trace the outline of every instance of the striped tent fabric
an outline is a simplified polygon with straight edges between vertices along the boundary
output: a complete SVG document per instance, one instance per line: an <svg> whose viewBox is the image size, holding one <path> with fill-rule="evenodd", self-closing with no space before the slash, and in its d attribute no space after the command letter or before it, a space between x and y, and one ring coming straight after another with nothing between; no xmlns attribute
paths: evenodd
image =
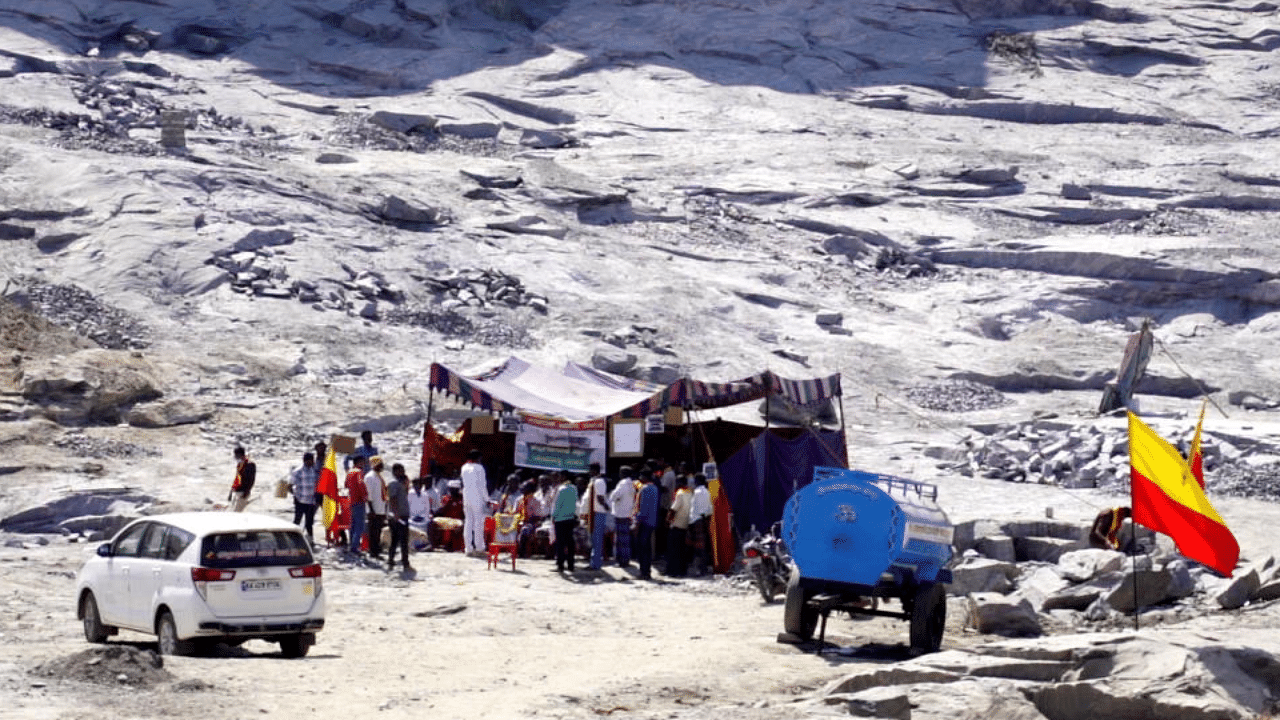
<svg viewBox="0 0 1280 720"><path fill-rule="evenodd" d="M526 410L578 420L594 417L639 418L658 413L672 406L690 409L712 409L754 401L770 396L781 396L797 407L810 407L841 396L841 377L839 373L823 377L799 380L784 377L765 371L740 380L725 382L707 382L684 378L668 386L616 376L591 368L570 363L557 375L538 370L525 361L513 357L495 368L469 377L437 363L432 363L430 386L483 411L505 413ZM515 384L520 377L532 377L521 391ZM570 394L580 399L573 407L564 404ZM599 415L591 415L587 405L598 408ZM582 389L591 386L598 388L593 392ZM539 394L529 393L536 387Z"/></svg>

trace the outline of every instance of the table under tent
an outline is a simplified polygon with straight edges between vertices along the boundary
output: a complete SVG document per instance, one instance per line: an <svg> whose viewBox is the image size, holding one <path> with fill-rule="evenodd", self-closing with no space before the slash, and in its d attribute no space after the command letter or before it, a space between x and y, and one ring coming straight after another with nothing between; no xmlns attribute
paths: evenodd
<svg viewBox="0 0 1280 720"><path fill-rule="evenodd" d="M622 465L638 466L649 458L702 470L712 463L716 477L708 482L716 509L713 526L716 572L727 572L737 550L737 538L753 529L766 530L781 518L787 498L810 480L816 466L848 467L839 374L804 380L787 379L769 371L731 382L706 382L683 378L666 385L613 375L582 364L568 363L559 372L512 357L496 367L481 372L463 373L434 362L431 367L429 412L424 428L421 473L453 476L471 449L479 449L492 485L516 469L559 470L582 474L595 461L614 479ZM437 393L478 413L465 418L451 434L442 433L432 424Z"/></svg>

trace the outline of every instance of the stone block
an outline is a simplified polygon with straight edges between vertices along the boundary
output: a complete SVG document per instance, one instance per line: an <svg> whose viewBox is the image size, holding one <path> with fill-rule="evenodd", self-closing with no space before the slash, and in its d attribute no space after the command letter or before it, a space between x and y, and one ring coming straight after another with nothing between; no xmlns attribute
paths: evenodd
<svg viewBox="0 0 1280 720"><path fill-rule="evenodd" d="M1039 619L1031 604L1026 598L1016 594L1007 596L991 593L976 593L969 596L966 625L982 633L1009 636L1036 636L1042 634Z"/></svg>
<svg viewBox="0 0 1280 720"><path fill-rule="evenodd" d="M373 124L391 131L405 133L424 133L429 132L435 128L438 120L434 117L428 115L382 111L376 111L368 120Z"/></svg>
<svg viewBox="0 0 1280 720"><path fill-rule="evenodd" d="M1090 581L1100 574L1120 570L1123 565L1125 556L1117 551L1091 548L1063 552L1057 563L1059 571L1062 577L1072 582L1079 583Z"/></svg>
<svg viewBox="0 0 1280 720"><path fill-rule="evenodd" d="M1144 608L1161 604L1171 599L1169 591L1173 584L1172 572L1161 570L1139 570L1125 573L1120 583L1106 597L1107 604L1113 609L1122 613L1131 613L1138 607Z"/></svg>
<svg viewBox="0 0 1280 720"><path fill-rule="evenodd" d="M977 551L984 556L992 559L1010 563L1016 562L1017 556L1013 538L1003 535L993 535L977 540Z"/></svg>
<svg viewBox="0 0 1280 720"><path fill-rule="evenodd" d="M1013 563L984 558L969 559L952 569L953 575L952 583L948 587L948 591L951 595L964 596L974 593L992 592L1004 594L1015 588L1013 580L1019 571Z"/></svg>
<svg viewBox="0 0 1280 720"><path fill-rule="evenodd" d="M1035 561L1051 563L1057 563L1060 557L1066 552L1080 548L1080 541L1049 537L1014 537L1013 541L1016 559L1020 561Z"/></svg>
<svg viewBox="0 0 1280 720"><path fill-rule="evenodd" d="M1245 605L1258 592L1261 584L1257 570L1252 567L1245 571L1238 574L1228 582L1224 588L1217 593L1215 599L1223 609L1237 609Z"/></svg>

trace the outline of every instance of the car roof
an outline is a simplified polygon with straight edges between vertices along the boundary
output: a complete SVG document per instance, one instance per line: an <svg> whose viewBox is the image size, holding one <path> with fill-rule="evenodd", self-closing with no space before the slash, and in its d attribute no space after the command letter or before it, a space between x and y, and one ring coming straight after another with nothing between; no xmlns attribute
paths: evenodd
<svg viewBox="0 0 1280 720"><path fill-rule="evenodd" d="M217 511L207 512L184 512L152 515L138 519L142 521L162 522L188 531L200 536L221 532L231 532L251 530L288 530L301 531L298 526L284 519L274 516L256 513Z"/></svg>

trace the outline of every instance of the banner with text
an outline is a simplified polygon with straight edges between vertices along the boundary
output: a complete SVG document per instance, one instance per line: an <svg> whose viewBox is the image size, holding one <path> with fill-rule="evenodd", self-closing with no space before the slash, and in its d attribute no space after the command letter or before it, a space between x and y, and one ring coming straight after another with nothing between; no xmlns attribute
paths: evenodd
<svg viewBox="0 0 1280 720"><path fill-rule="evenodd" d="M602 419L580 422L574 422L533 414L525 413L516 436L514 465L522 467L583 473L588 472L590 463L597 462L604 466L606 454L606 421Z"/></svg>

